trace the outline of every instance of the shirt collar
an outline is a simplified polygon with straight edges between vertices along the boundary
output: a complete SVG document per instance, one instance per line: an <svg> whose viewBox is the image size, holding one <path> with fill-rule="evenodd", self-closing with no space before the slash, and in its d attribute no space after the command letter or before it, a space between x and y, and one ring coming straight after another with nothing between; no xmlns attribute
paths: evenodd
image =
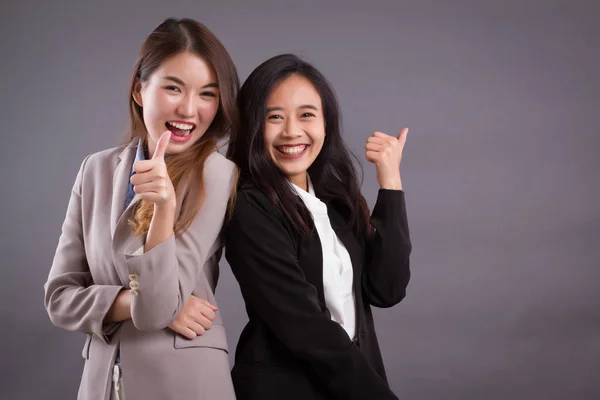
<svg viewBox="0 0 600 400"><path fill-rule="evenodd" d="M139 161L142 161L146 159L145 156L143 142L144 141L140 138L138 142L135 159L134 160L134 164ZM133 164L132 166L132 173L134 172L133 167Z"/></svg>
<svg viewBox="0 0 600 400"><path fill-rule="evenodd" d="M307 173L308 192L304 190L296 185L290 182L292 187L302 200L311 213L316 214L327 214L327 208L325 204L317 197L316 197L313 185L309 175Z"/></svg>

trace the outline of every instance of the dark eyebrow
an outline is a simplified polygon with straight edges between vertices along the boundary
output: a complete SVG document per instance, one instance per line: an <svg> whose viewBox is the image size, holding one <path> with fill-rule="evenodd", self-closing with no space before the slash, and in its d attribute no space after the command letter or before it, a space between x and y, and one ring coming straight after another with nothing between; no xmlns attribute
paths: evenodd
<svg viewBox="0 0 600 400"><path fill-rule="evenodd" d="M319 111L317 107L313 105L308 104L298 107L301 109L311 109L317 111ZM273 106L275 107L269 107L266 109L267 113L274 111L282 111L283 109L284 108L277 106Z"/></svg>
<svg viewBox="0 0 600 400"><path fill-rule="evenodd" d="M163 79L172 81L182 86L185 86L185 83L180 79L176 77L172 76L164 76Z"/></svg>
<svg viewBox="0 0 600 400"><path fill-rule="evenodd" d="M319 111L317 107L313 105L307 104L305 105L303 105L298 108L306 108L311 109L315 111Z"/></svg>
<svg viewBox="0 0 600 400"><path fill-rule="evenodd" d="M165 76L163 79L172 81L182 86L185 86L185 83L180 79L176 77L172 76ZM214 82L212 82L203 86L202 88L217 88L218 90L218 83Z"/></svg>

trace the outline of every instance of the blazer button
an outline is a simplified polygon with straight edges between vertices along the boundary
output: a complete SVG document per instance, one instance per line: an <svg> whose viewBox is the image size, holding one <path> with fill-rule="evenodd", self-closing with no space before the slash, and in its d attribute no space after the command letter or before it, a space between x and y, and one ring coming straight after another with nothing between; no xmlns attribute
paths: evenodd
<svg viewBox="0 0 600 400"><path fill-rule="evenodd" d="M140 294L136 291L138 290L131 289L133 290L130 290L131 295L136 296L137 296Z"/></svg>
<svg viewBox="0 0 600 400"><path fill-rule="evenodd" d="M136 274L130 274L129 276L129 280L136 281L138 280L138 275Z"/></svg>
<svg viewBox="0 0 600 400"><path fill-rule="evenodd" d="M135 290L139 289L139 282L135 280L133 280L129 282L129 287L133 290Z"/></svg>

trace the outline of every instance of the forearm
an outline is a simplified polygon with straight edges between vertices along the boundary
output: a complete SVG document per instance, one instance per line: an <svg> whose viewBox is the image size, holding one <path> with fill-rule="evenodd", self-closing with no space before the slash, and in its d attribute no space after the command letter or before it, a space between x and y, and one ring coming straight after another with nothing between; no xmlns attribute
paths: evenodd
<svg viewBox="0 0 600 400"><path fill-rule="evenodd" d="M371 223L374 229L373 237L367 241L367 256L366 271L364 275L369 302L373 305L380 307L391 307L403 299L406 293L406 287L410 278L410 264L409 260L412 247L409 233L403 191L379 190L378 199L371 218Z"/></svg>
<svg viewBox="0 0 600 400"><path fill-rule="evenodd" d="M174 225L176 209L175 202L155 206L149 232L137 238L125 248L125 257L127 273L138 277L138 295L131 297L131 320L138 330L151 331L162 329L168 326L181 311L203 275L203 269L206 263L212 256L220 244L219 237L233 183L231 179L233 164L223 158L212 159L205 164L204 179L204 194L201 207L188 227L174 236Z"/></svg>
<svg viewBox="0 0 600 400"><path fill-rule="evenodd" d="M174 234L175 212L175 204L168 204L164 205L154 205L154 212L144 246L144 252L147 253L153 248L169 239Z"/></svg>
<svg viewBox="0 0 600 400"><path fill-rule="evenodd" d="M48 280L46 284L45 306L52 322L55 326L71 331L93 333L106 343L112 330L109 323L105 321L110 308L122 287L114 285L93 285L85 287L66 276Z"/></svg>
<svg viewBox="0 0 600 400"><path fill-rule="evenodd" d="M104 323L113 323L120 322L126 320L131 319L131 292L128 290L122 290L116 298L108 312L104 320Z"/></svg>

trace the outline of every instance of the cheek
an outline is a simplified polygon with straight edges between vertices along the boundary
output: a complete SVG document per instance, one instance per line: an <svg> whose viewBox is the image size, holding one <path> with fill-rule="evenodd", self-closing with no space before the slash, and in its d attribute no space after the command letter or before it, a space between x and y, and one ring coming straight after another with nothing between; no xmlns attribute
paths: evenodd
<svg viewBox="0 0 600 400"><path fill-rule="evenodd" d="M315 125L311 131L311 139L317 148L321 148L324 142L325 136L325 131L323 126L321 125Z"/></svg>
<svg viewBox="0 0 600 400"><path fill-rule="evenodd" d="M218 111L219 105L219 103L215 101L216 102L207 102L199 104L197 108L199 114L203 116L204 118L211 119L215 117Z"/></svg>
<svg viewBox="0 0 600 400"><path fill-rule="evenodd" d="M265 126L263 139L264 139L265 147L269 153L270 151L271 153L272 145L274 140L277 135L277 129L272 125L267 123Z"/></svg>
<svg viewBox="0 0 600 400"><path fill-rule="evenodd" d="M154 93L153 95L149 96L145 100L144 114L150 117L159 117L170 112L174 107L174 101L175 100L164 94L158 93Z"/></svg>
<svg viewBox="0 0 600 400"><path fill-rule="evenodd" d="M322 132L318 137L318 141L320 144L322 146L324 142L325 138L325 132Z"/></svg>
<svg viewBox="0 0 600 400"><path fill-rule="evenodd" d="M274 161L276 161L275 152L274 154L275 150L273 147L273 142L278 133L274 132L273 133L273 129L268 129L268 124L265 128L265 132L263 137L264 143L264 148L269 157L270 158Z"/></svg>

